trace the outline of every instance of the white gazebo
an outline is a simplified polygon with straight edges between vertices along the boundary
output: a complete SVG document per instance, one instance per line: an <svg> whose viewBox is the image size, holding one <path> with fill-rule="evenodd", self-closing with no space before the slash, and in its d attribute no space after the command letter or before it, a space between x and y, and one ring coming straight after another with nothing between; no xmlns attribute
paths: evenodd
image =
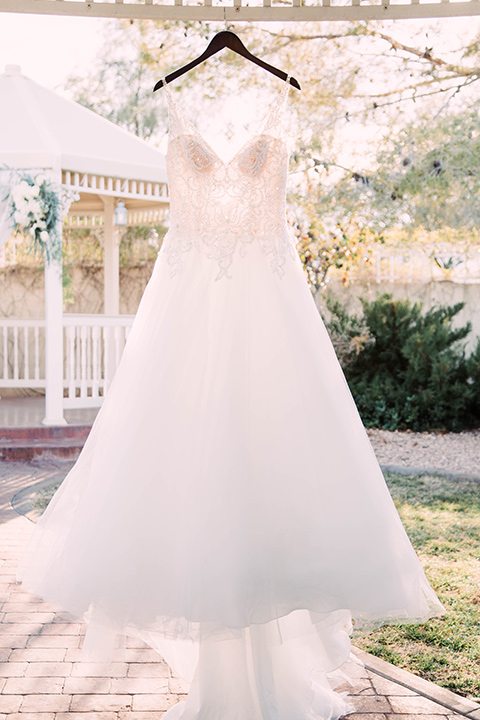
<svg viewBox="0 0 480 720"><path fill-rule="evenodd" d="M79 192L80 200L72 204L67 221L71 225L103 225L105 275L104 298L104 315L63 315L61 261L45 263L45 319L0 318L0 387L20 387L45 388L46 398L45 424L53 425L64 424L63 408L99 406L120 358L132 316L119 316L119 252L113 212L120 199L127 207L129 225L152 224L161 220L168 206L165 159L157 149L82 106L59 96L22 75L19 66L10 65L0 77L0 186L6 188L11 181L11 169L45 173L55 181ZM41 360L43 342L45 362Z"/></svg>

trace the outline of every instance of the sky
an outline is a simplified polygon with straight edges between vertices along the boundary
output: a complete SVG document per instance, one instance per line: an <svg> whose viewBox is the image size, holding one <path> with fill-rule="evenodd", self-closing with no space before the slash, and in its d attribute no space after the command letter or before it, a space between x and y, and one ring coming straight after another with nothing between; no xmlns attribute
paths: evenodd
<svg viewBox="0 0 480 720"><path fill-rule="evenodd" d="M49 89L58 91L70 74L87 70L103 43L103 33L109 21L105 19L22 14L18 13L0 13L0 72L3 72L7 64L16 64L21 66L22 73Z"/></svg>

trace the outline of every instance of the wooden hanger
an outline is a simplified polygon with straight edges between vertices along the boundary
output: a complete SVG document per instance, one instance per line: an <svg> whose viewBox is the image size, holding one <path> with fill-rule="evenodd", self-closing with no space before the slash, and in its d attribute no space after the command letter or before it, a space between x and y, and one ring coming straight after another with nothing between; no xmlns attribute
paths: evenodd
<svg viewBox="0 0 480 720"><path fill-rule="evenodd" d="M250 53L236 34L230 31L226 30L218 33L214 36L204 52L198 57L189 63L166 76L164 80L159 80L156 84L153 91L154 92L160 89L164 86L164 82L169 83L195 67L224 48L229 48L234 52L242 56L285 81L288 76L284 71L280 70L260 59ZM301 88L296 78L290 77L289 83L301 91Z"/></svg>

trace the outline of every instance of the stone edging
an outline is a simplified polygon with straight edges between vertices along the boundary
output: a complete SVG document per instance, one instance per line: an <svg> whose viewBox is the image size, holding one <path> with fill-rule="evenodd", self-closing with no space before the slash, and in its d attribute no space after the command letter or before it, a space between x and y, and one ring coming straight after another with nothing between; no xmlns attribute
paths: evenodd
<svg viewBox="0 0 480 720"><path fill-rule="evenodd" d="M51 463L47 464L54 469L61 471L42 480L23 488L13 495L10 502L12 508L17 514L25 516L29 520L34 523L41 517L42 513L31 505L35 495L41 490L55 484L63 480L71 468L73 463L64 461L57 464Z"/></svg>
<svg viewBox="0 0 480 720"><path fill-rule="evenodd" d="M21 490L12 497L11 503L12 507L17 513L25 516L30 520L35 523L42 514L32 507L31 501L36 493L42 489L57 482L59 477L51 478L46 479ZM435 475L448 478L454 481L463 481L480 482L480 474L459 473L440 469L428 469L409 466L381 465L381 468L384 473L388 473L402 475Z"/></svg>
<svg viewBox="0 0 480 720"><path fill-rule="evenodd" d="M472 720L480 720L480 704L458 695L447 689L440 687L409 672L393 665L356 647L352 647L352 652L364 665L366 669L397 684L401 685L426 698L450 710L455 713L460 714Z"/></svg>
<svg viewBox="0 0 480 720"><path fill-rule="evenodd" d="M32 502L35 495L41 490L54 484L57 480L53 480L49 478L21 490L14 495L11 500L11 505L14 511L20 515L24 516L33 523L36 523L42 513L34 508L33 509Z"/></svg>
<svg viewBox="0 0 480 720"><path fill-rule="evenodd" d="M433 469L419 468L411 466L382 465L380 467L384 473L388 473L402 475L435 475L451 479L455 481L465 481L480 482L480 474L468 473L462 473L441 469Z"/></svg>

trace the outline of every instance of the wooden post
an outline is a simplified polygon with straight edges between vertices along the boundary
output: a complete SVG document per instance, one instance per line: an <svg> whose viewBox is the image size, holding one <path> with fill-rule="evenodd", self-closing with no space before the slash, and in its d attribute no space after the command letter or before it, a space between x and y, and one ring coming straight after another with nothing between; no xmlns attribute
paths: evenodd
<svg viewBox="0 0 480 720"><path fill-rule="evenodd" d="M119 315L119 249L116 230L114 222L114 198L109 196L102 196L102 200L104 205L104 315Z"/></svg>
<svg viewBox="0 0 480 720"><path fill-rule="evenodd" d="M119 316L119 248L117 231L114 221L115 202L112 196L102 196L104 207L104 315ZM115 372L115 358L113 350L113 330L112 326L106 326L104 330L105 366L104 370L105 392L107 391Z"/></svg>

